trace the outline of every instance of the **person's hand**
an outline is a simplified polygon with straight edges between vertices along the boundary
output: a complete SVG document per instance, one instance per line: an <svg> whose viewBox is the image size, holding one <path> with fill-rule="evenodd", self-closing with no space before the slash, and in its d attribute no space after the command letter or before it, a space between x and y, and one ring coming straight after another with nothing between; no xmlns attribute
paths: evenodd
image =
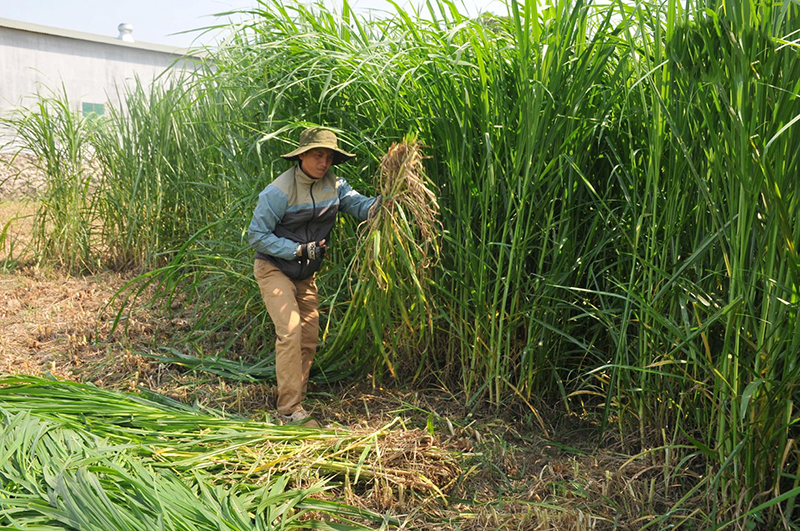
<svg viewBox="0 0 800 531"><path fill-rule="evenodd" d="M377 200L373 202L369 209L367 219L374 219L383 208L390 209L393 202L393 200L391 197L383 196L377 196Z"/></svg>
<svg viewBox="0 0 800 531"><path fill-rule="evenodd" d="M300 250L299 257L305 257L311 260L321 260L324 258L327 248L327 242L324 240L309 242L300 246Z"/></svg>

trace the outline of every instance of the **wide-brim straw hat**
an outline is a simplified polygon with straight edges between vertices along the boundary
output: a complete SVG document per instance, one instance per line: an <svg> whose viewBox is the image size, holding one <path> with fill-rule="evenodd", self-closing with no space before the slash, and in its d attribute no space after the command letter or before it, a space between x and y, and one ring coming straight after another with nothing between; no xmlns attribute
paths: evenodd
<svg viewBox="0 0 800 531"><path fill-rule="evenodd" d="M298 147L294 150L288 153L281 155L282 158L295 161L299 159L299 155L315 148L327 148L334 151L334 157L333 166L348 161L357 155L345 151L339 148L337 136L330 130L319 127L313 127L305 130L301 133Z"/></svg>

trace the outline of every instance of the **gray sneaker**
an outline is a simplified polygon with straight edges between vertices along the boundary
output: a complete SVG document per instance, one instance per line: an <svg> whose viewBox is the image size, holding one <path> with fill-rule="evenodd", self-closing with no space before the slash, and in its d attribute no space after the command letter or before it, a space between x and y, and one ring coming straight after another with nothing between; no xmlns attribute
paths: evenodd
<svg viewBox="0 0 800 531"><path fill-rule="evenodd" d="M301 423L305 420L311 415L302 407L301 408L288 415L285 415L278 413L277 416L283 424L290 424Z"/></svg>

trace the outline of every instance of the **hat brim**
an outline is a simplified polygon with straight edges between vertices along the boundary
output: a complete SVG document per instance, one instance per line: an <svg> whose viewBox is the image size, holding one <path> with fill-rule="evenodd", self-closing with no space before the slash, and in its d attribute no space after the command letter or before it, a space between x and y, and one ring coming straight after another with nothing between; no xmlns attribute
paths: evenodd
<svg viewBox="0 0 800 531"><path fill-rule="evenodd" d="M334 150L334 158L333 165L337 165L348 161L356 156L355 154L349 153L328 144L322 144L318 143L316 144L308 144L280 156L287 160L295 161L299 160L299 155L316 148L324 148Z"/></svg>

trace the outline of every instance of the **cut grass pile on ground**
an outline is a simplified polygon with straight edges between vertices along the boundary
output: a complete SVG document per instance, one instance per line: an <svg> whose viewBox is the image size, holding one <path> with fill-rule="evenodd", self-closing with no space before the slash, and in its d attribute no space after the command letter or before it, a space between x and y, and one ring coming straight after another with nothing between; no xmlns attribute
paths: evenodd
<svg viewBox="0 0 800 531"><path fill-rule="evenodd" d="M257 478L225 469L224 460L229 453L271 439L284 449L304 435L296 429L225 420L193 411L177 403L159 403L140 397L106 391L82 384L51 382L30 377L0 379L0 487L4 493L0 500L0 522L17 528L84 529L225 529L234 530L267 529L278 522L287 528L327 528L311 520L308 514L311 510L328 518L347 522L343 529L371 529L349 519L355 517L365 521L382 522L381 516L340 504L306 498L326 491L325 482L309 477L301 488L287 489L287 475L278 473Z"/></svg>

